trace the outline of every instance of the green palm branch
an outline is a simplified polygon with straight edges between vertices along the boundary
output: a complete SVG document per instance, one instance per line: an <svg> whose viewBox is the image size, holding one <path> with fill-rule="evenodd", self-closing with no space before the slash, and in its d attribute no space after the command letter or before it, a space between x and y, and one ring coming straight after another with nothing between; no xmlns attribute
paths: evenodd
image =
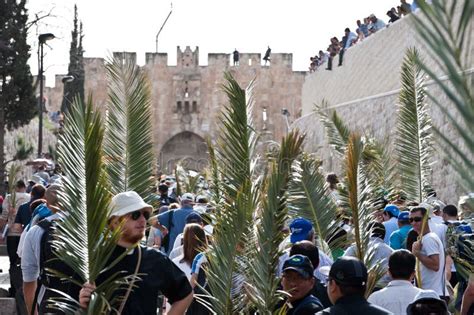
<svg viewBox="0 0 474 315"><path fill-rule="evenodd" d="M230 74L226 73L225 78L227 82L224 87L224 91L229 99L229 103L222 112L222 122L216 147L216 155L218 159L219 173L222 179L222 184L221 188L223 199L214 219L216 223L213 244L207 254L209 264L206 270L211 297L212 310L218 314L232 314L240 312L244 307L244 301L241 287L236 285L235 279L242 278L245 272L245 263L243 257L245 238L249 237L252 224L252 216L257 204L257 192L258 182L255 172L255 148L257 137L253 126L252 115L253 100L252 93L253 81L244 91Z"/></svg>
<svg viewBox="0 0 474 315"><path fill-rule="evenodd" d="M59 140L59 160L67 176L64 180L64 185L60 200L62 209L66 209L67 215L62 217L57 226L53 247L58 258L73 269L80 278L80 282L53 270L49 270L53 275L73 282L80 286L85 282L95 282L99 275L116 263L118 259L111 264L109 260L117 241L120 229L113 231L109 230L107 222L110 211L109 206L111 197L103 168L103 157L102 146L104 131L102 119L98 112L94 112L91 97L85 106L77 98L73 103L65 124L64 131ZM127 280L118 276L108 280L99 286L95 292L87 310L79 309L77 302L68 297L53 301L55 307L72 312L78 311L89 314L97 314L111 311L111 305L118 299L113 293Z"/></svg>
<svg viewBox="0 0 474 315"><path fill-rule="evenodd" d="M16 190L15 188L17 180L18 175L20 172L22 168L21 166L14 163L9 167L8 172L8 190L10 193L10 206L13 207L17 207L16 202L17 204L16 195Z"/></svg>
<svg viewBox="0 0 474 315"><path fill-rule="evenodd" d="M462 184L467 191L474 191L474 185L474 129L474 76L467 70L472 69L473 34L474 4L471 0L448 1L444 0L433 0L429 6L424 0L419 3L422 14L414 17L414 23L417 31L433 59L441 70L450 79L444 81L432 71L432 66L428 67L423 61L418 61L424 71L443 91L450 103L442 102L428 92L428 95L435 105L441 110L456 132L458 141L455 142L447 137L441 130L434 128L434 132L440 139L448 159L459 175L462 180Z"/></svg>
<svg viewBox="0 0 474 315"><path fill-rule="evenodd" d="M430 178L431 174L432 139L431 128L431 120L428 107L425 101L426 94L424 88L424 75L418 63L419 55L416 49L408 49L401 68L402 86L399 97L399 101L397 125L397 137L395 142L395 146L398 158L398 167L401 178L401 186L409 200L420 202L426 197L431 188Z"/></svg>
<svg viewBox="0 0 474 315"><path fill-rule="evenodd" d="M345 148L349 139L350 131L348 127L343 121L334 109L330 115L328 115L327 110L328 105L327 101L323 100L321 105L315 105L314 109L318 116L325 129L329 144L341 155L344 155Z"/></svg>
<svg viewBox="0 0 474 315"><path fill-rule="evenodd" d="M252 301L253 306L257 309L259 314L271 314L282 297L276 292L280 281L274 272L278 268L279 258L281 254L279 247L285 236L283 230L288 217L287 201L288 193L288 187L291 176L293 162L301 152L302 145L304 138L296 131L289 134L283 139L278 157L270 163L270 172L265 181L260 198L260 210L256 219L256 231L254 248L251 248L248 272L248 286L254 290L247 290L253 293L248 295Z"/></svg>
<svg viewBox="0 0 474 315"><path fill-rule="evenodd" d="M337 208L334 200L330 197L328 189L326 185L324 176L318 171L319 161L305 154L294 163L294 174L289 189L289 195L288 200L290 217L304 217L311 221L314 227L318 245L319 248L329 254L328 245L325 241L334 233L336 226L334 223L337 213ZM337 246L333 242L330 246Z"/></svg>
<svg viewBox="0 0 474 315"><path fill-rule="evenodd" d="M148 202L152 202L154 189L154 178L153 174L154 162L152 131L152 116L150 86L145 74L133 62L114 59L106 66L109 83L108 107L104 147L106 158L105 166L110 179L111 191L115 194L126 191L134 190Z"/></svg>
<svg viewBox="0 0 474 315"><path fill-rule="evenodd" d="M209 176L211 180L210 190L211 194L211 203L215 209L215 211L218 211L218 208L223 199L221 187L222 183L220 174L219 173L218 161L216 155L215 148L210 139L207 137L206 141L208 149L209 159L209 171L210 175Z"/></svg>
<svg viewBox="0 0 474 315"><path fill-rule="evenodd" d="M383 274L381 270L380 261L373 260L374 249L369 249L369 225L373 218L373 211L376 204L374 189L375 189L376 180L370 176L370 170L367 166L364 156L365 152L369 152L366 148L366 140L356 133L352 133L349 138L344 163L344 181L346 189L340 191L341 195L342 207L346 208L351 213L354 233L357 258L364 262L368 270L370 281L367 286L367 292L371 292L375 285Z"/></svg>
<svg viewBox="0 0 474 315"><path fill-rule="evenodd" d="M193 171L187 170L180 164L182 163L177 163L175 167L175 175L178 188L179 186L179 191L183 193L187 192L196 194L201 192L201 189L198 184L199 184L200 174Z"/></svg>

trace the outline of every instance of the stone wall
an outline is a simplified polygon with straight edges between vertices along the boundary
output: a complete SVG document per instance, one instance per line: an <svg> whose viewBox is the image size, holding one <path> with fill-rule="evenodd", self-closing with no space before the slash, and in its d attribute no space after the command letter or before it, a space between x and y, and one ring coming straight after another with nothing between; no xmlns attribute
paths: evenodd
<svg viewBox="0 0 474 315"><path fill-rule="evenodd" d="M285 117L281 113L281 108L287 108L293 119L301 116L301 89L307 72L293 72L292 67L292 54L277 53L271 54L272 62L266 66L261 66L261 55L253 53L240 53L240 65L232 66L230 54L214 53L208 55L208 66L199 65L199 49L187 47L183 50L177 47L177 66L168 66L168 55L163 53L147 53L143 68L150 80L152 92L154 135L154 142L160 165L168 171L176 161L184 156L183 149L189 148L188 154L191 159L197 156L202 160L202 147L199 143L189 146L189 139L204 139L208 137L215 139L220 120L220 113L224 105L228 103L227 98L222 90L225 70L231 73L243 88L253 80L257 79L254 91L254 120L258 131L264 132L266 141L281 139L287 132ZM104 60L100 58L84 58L86 95L92 92L96 106L103 109L107 100L107 83ZM47 89L45 93L50 101L48 109L52 111L59 110L61 103L63 87L61 81L62 76L57 76L56 87ZM136 53L114 53L115 57L136 60ZM265 108L267 115L266 125L263 122L263 112ZM189 165L192 169L203 165L200 160L197 165ZM166 145L171 138L175 145ZM163 148L175 152L162 152ZM178 139L184 139L182 143Z"/></svg>
<svg viewBox="0 0 474 315"><path fill-rule="evenodd" d="M347 125L353 130L372 135L382 141L386 141L391 148L396 129L398 92L400 88L400 69L406 50L410 47L417 47L422 57L434 72L439 75L443 75L433 60L428 55L413 27L411 15L398 21L389 27L367 38L362 42L352 47L345 53L343 66L337 67L338 56L335 58L333 71L319 70L306 77L302 93L302 104L303 116L294 123L291 127L300 129L307 133L306 151L315 152L323 159L323 166L326 171L340 171L340 160L329 146L323 128L316 114L313 113L314 104L321 104L322 100L326 100L329 104L329 108L335 109ZM464 194L458 185L455 173L436 144L432 178L434 187L438 192L440 197L450 203L456 203L459 195ZM448 123L447 119L434 104L431 109L433 123L440 131L451 139L457 140L452 128ZM436 85L431 82L426 86L430 93L444 105L448 102L446 96ZM471 58L470 74L474 65ZM472 56L472 45L468 56Z"/></svg>

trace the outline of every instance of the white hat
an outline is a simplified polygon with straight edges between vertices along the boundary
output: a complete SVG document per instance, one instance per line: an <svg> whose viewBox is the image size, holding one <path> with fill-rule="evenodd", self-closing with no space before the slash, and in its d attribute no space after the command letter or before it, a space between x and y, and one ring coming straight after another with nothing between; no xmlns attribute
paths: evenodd
<svg viewBox="0 0 474 315"><path fill-rule="evenodd" d="M112 211L108 217L117 216L122 216L135 211L142 209L152 212L153 211L153 207L145 202L135 191L129 191L127 192L119 193L112 198L111 205Z"/></svg>
<svg viewBox="0 0 474 315"><path fill-rule="evenodd" d="M181 197L181 201L185 200L188 201L194 202L194 195L191 193L184 193Z"/></svg>
<svg viewBox="0 0 474 315"><path fill-rule="evenodd" d="M42 179L39 175L35 174L33 174L29 180L29 182L32 182L36 184L43 184L44 181Z"/></svg>
<svg viewBox="0 0 474 315"><path fill-rule="evenodd" d="M441 305L443 306L446 311L448 310L445 301L440 299L439 295L434 291L432 290L421 290L414 298L411 304L409 304L407 308L407 313L411 315L415 305L416 304L424 300L428 300L435 301Z"/></svg>

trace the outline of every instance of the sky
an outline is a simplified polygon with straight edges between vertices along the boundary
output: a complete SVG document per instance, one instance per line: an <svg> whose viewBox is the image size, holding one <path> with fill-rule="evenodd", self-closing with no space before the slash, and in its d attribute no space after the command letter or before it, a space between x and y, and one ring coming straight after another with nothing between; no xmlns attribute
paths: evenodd
<svg viewBox="0 0 474 315"><path fill-rule="evenodd" d="M168 65L176 65L176 46L183 48L199 46L200 56L200 65L207 65L207 53L230 53L236 49L243 53L262 53L262 58L267 46L271 47L273 53L293 53L293 71L307 71L309 64L309 58L317 53L320 49L325 50L329 44L329 38L334 36L341 38L347 26L354 32L357 21L373 13L387 22L388 18L385 14L390 8L399 5L399 0L331 0L327 1L315 0L241 0L237 1L219 0L120 0L29 0L27 5L31 20L36 16L50 12L51 16L42 20L30 30L29 43L32 48L30 62L32 74L37 74L37 65L38 35L44 33L53 33L57 38L47 42L49 47L45 47L44 66L48 86L54 85L54 74L66 74L69 60L69 50L73 21L74 3L78 6L79 18L83 23L85 57L109 57L113 51L137 52L137 63L143 66L146 52L155 52L155 36L172 8L172 12L159 37L158 51L168 53Z"/></svg>

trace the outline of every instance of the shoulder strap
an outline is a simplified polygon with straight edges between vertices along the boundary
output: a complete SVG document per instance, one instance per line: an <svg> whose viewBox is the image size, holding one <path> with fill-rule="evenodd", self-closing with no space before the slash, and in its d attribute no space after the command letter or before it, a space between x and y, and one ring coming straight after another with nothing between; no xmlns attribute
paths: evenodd
<svg viewBox="0 0 474 315"><path fill-rule="evenodd" d="M173 222L174 210L171 210L168 217L168 231L169 233L174 225Z"/></svg>
<svg viewBox="0 0 474 315"><path fill-rule="evenodd" d="M308 304L313 303L317 304L322 308L323 308L322 304L319 299L314 296L311 294L307 296L298 304L298 306L294 309L293 314L298 314L298 311L303 307Z"/></svg>
<svg viewBox="0 0 474 315"><path fill-rule="evenodd" d="M37 225L42 228L44 232L41 237L40 244L40 257L39 264L40 276L41 280L44 280L44 273L46 257L48 255L47 250L48 252L48 241L50 234L51 229L53 222L49 220L43 219Z"/></svg>

